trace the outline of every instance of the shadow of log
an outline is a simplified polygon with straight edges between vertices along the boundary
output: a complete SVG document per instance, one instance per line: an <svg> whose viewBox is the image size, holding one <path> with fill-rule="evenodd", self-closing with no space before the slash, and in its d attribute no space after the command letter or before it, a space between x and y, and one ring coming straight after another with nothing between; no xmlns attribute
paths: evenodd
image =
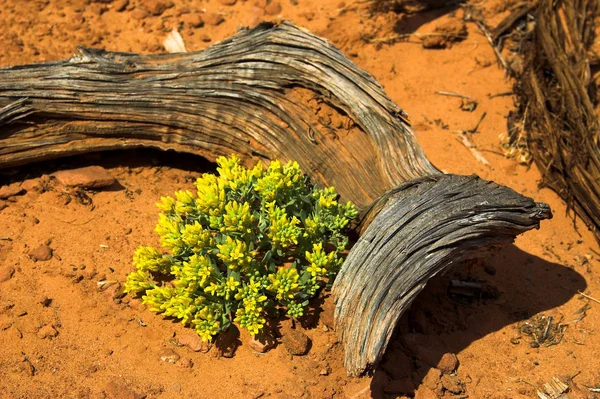
<svg viewBox="0 0 600 399"><path fill-rule="evenodd" d="M394 380L409 380L408 386L419 387L429 370L435 367L445 353L459 353L476 341L505 327L528 319L535 315L561 306L586 288L585 278L570 268L547 261L522 251L514 245L509 245L485 261L484 265L463 264L454 268L445 275L434 277L417 297L414 303L398 323L385 355L376 371L371 387L372 397L383 397L384 390L389 388ZM476 281L498 293L489 297L467 299L450 295L448 291L451 280L463 280ZM530 339L524 336L514 341L516 345L530 345ZM512 336L509 332L505 337L506 341L520 336L519 328L515 327ZM566 320L577 315L564 315ZM542 354L545 349L542 345L538 350ZM403 394L415 393L411 390Z"/></svg>

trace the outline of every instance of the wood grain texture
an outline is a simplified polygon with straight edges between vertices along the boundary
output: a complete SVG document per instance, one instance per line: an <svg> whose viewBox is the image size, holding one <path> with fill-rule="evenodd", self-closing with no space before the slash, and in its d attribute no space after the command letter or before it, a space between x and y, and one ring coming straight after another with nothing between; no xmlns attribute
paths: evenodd
<svg viewBox="0 0 600 399"><path fill-rule="evenodd" d="M472 176L443 175L428 177L405 183L384 197L381 209L350 252L334 284L332 295L337 302L335 316L336 330L345 347L345 368L350 375L359 375L379 362L391 337L398 320L430 278L461 261L481 257L503 244L512 243L516 235L539 226L539 222L552 216L548 205L535 202L506 187Z"/></svg>
<svg viewBox="0 0 600 399"><path fill-rule="evenodd" d="M425 157L405 118L404 112L387 97L379 84L368 74L354 65L328 42L287 23L277 25L263 24L254 29L241 31L235 36L201 52L142 56L82 48L69 60L0 69L0 138L3 144L0 150L0 166L6 167L66 155L120 148L151 147L196 153L212 160L221 155L236 153L244 160L269 159L296 160L321 184L334 184L343 197L363 207L387 190L405 181L439 172ZM336 129L320 118L309 108L306 93L329 105L349 121L347 125L356 128Z"/></svg>
<svg viewBox="0 0 600 399"><path fill-rule="evenodd" d="M81 153L123 148L150 147L198 154L211 160L234 152L249 163L259 159L296 160L318 185L335 186L342 199L352 201L363 210L357 230L362 235L349 255L334 286L337 328L346 350L346 368L354 376L375 365L382 356L397 320L432 276L464 258L480 255L491 245L512 241L515 235L539 225L539 220L552 216L548 208L496 184L473 177L442 175L427 159L414 136L403 111L388 98L379 84L367 73L359 69L327 42L286 22L278 25L262 24L251 30L245 30L203 52L161 55L136 55L81 48L70 60L0 69L0 168Z"/></svg>

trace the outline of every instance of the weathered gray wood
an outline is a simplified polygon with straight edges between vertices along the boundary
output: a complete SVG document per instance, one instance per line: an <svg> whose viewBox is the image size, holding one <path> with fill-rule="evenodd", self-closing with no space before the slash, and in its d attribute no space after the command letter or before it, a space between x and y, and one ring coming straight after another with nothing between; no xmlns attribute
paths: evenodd
<svg viewBox="0 0 600 399"><path fill-rule="evenodd" d="M212 159L235 152L243 159L294 159L319 182L335 185L344 198L363 207L387 190L405 181L438 172L425 157L405 119L404 112L387 97L379 84L366 72L358 68L326 41L287 23L277 25L263 24L252 30L246 30L202 52L143 56L81 48L70 60L0 69L0 107L9 107L0 113L0 168L55 157L93 151L144 146L190 152ZM337 110L350 129L337 129L318 117L308 105L311 96L329 104Z"/></svg>
<svg viewBox="0 0 600 399"><path fill-rule="evenodd" d="M345 366L349 375L358 375L377 364L384 352L398 320L430 278L455 264L465 260L484 256L499 245L513 242L516 235L539 226L539 222L552 216L548 205L535 202L506 187L472 176L442 175L419 179L403 184L384 197L381 209L351 250L334 284L332 295L337 302L335 317L336 330L345 348Z"/></svg>
<svg viewBox="0 0 600 399"><path fill-rule="evenodd" d="M480 255L490 245L512 241L515 235L539 225L539 220L551 217L548 207L518 195L511 190L477 178L443 175L426 159L401 109L393 103L371 76L354 65L329 43L287 23L278 25L262 24L199 53L144 56L81 48L70 60L0 69L0 169L67 155L120 148L151 147L199 154L211 160L234 152L244 160L267 159L297 160L314 181L324 185L334 185L344 200L351 200L364 210L358 230L364 233L355 247L351 250L333 290L337 300L336 325L346 349L346 365L350 374L359 374L379 361L396 322L430 277L464 258ZM323 115L322 106L335 117L341 125L333 126Z"/></svg>

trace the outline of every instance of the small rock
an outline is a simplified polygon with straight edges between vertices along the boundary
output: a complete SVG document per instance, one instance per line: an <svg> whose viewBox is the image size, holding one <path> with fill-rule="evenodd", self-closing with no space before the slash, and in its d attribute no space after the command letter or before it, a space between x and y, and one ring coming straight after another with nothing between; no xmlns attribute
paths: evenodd
<svg viewBox="0 0 600 399"><path fill-rule="evenodd" d="M35 261L47 261L51 259L52 259L53 254L53 250L49 246L45 244L42 244L37 247L31 251L30 251L28 255Z"/></svg>
<svg viewBox="0 0 600 399"><path fill-rule="evenodd" d="M25 190L21 187L15 184L8 186L2 186L0 189L0 199L6 199L15 196L20 195L25 193Z"/></svg>
<svg viewBox="0 0 600 399"><path fill-rule="evenodd" d="M197 13L192 13L184 15L182 18L182 20L188 29L200 28L204 25L204 21L199 13L195 12Z"/></svg>
<svg viewBox="0 0 600 399"><path fill-rule="evenodd" d="M213 26L217 26L224 22L225 20L222 15L214 13L209 13L205 15L204 19L207 24Z"/></svg>
<svg viewBox="0 0 600 399"><path fill-rule="evenodd" d="M454 372L458 367L459 363L458 359L456 355L451 353L445 353L437 364L437 368L444 374L450 374Z"/></svg>
<svg viewBox="0 0 600 399"><path fill-rule="evenodd" d="M207 353L211 348L213 344L209 341L203 342L200 336L196 334L192 333L193 334L186 334L181 336L177 340L180 344L187 347L191 350L195 352Z"/></svg>
<svg viewBox="0 0 600 399"><path fill-rule="evenodd" d="M407 377L399 380L393 380L387 383L384 388L384 393L403 394L412 394L415 390L415 388L411 378Z"/></svg>
<svg viewBox="0 0 600 399"><path fill-rule="evenodd" d="M276 340L272 333L265 328L253 337L250 337L249 345L251 349L257 352L261 353L265 353L276 346Z"/></svg>
<svg viewBox="0 0 600 399"><path fill-rule="evenodd" d="M144 9L140 8L135 8L130 14L134 19L138 20L142 20L149 16L150 15L148 11Z"/></svg>
<svg viewBox="0 0 600 399"><path fill-rule="evenodd" d="M158 16L168 9L174 6L174 5L173 1L169 0L156 0L158 1L153 1L145 2L145 5L150 14L154 16Z"/></svg>
<svg viewBox="0 0 600 399"><path fill-rule="evenodd" d="M218 355L227 358L232 358L234 355L240 342L239 339L240 334L238 329L233 326L226 331L219 333L216 338L214 344L218 351Z"/></svg>
<svg viewBox="0 0 600 399"><path fill-rule="evenodd" d="M100 188L112 185L115 181L114 177L111 176L107 170L99 166L89 166L89 167L60 171L53 174L53 175L59 182L65 186L70 187L95 188Z"/></svg>
<svg viewBox="0 0 600 399"><path fill-rule="evenodd" d="M422 385L434 391L435 391L442 376L441 371L435 368L430 368L426 375L425 376L422 381Z"/></svg>
<svg viewBox="0 0 600 399"><path fill-rule="evenodd" d="M51 325L47 325L43 327L37 332L37 337L41 339L50 338L56 337L58 335L58 331Z"/></svg>
<svg viewBox="0 0 600 399"><path fill-rule="evenodd" d="M323 376L326 376L330 374L331 373L331 369L329 365L326 365L325 367L320 370L319 374Z"/></svg>
<svg viewBox="0 0 600 399"><path fill-rule="evenodd" d="M443 375L441 381L443 387L450 392L456 395L461 394L465 392L464 386L457 376L447 375Z"/></svg>
<svg viewBox="0 0 600 399"><path fill-rule="evenodd" d="M438 397L434 391L422 385L421 385L417 391L415 393L414 399L438 399Z"/></svg>
<svg viewBox="0 0 600 399"><path fill-rule="evenodd" d="M201 40L206 43L207 43L212 41L212 38L208 35L204 33L204 34L201 35Z"/></svg>
<svg viewBox="0 0 600 399"><path fill-rule="evenodd" d="M181 367L184 368L192 368L193 366L193 361L189 358L181 358L176 364Z"/></svg>
<svg viewBox="0 0 600 399"><path fill-rule="evenodd" d="M277 1L275 1L268 4L265 8L265 12L269 15L273 16L278 15L282 12L282 8L281 4Z"/></svg>
<svg viewBox="0 0 600 399"><path fill-rule="evenodd" d="M235 5L237 1L238 0L219 0L219 1L222 5L231 6Z"/></svg>
<svg viewBox="0 0 600 399"><path fill-rule="evenodd" d="M284 333L282 337L282 342L287 351L292 355L299 356L305 355L308 351L310 347L310 340L307 335L296 329L287 329Z"/></svg>
<svg viewBox="0 0 600 399"><path fill-rule="evenodd" d="M163 348L159 353L159 359L162 361L174 364L180 359L180 357L173 349L167 348Z"/></svg>
<svg viewBox="0 0 600 399"><path fill-rule="evenodd" d="M0 283L3 282L10 280L13 276L15 272L15 271L14 267L10 266L0 267Z"/></svg>
<svg viewBox="0 0 600 399"><path fill-rule="evenodd" d="M125 9L129 4L129 0L115 0L113 4L113 9L118 12L124 11Z"/></svg>
<svg viewBox="0 0 600 399"><path fill-rule="evenodd" d="M41 306L47 307L52 303L52 299L47 297L48 296L43 296L39 299L39 303L43 305Z"/></svg>
<svg viewBox="0 0 600 399"><path fill-rule="evenodd" d="M106 394L108 399L142 399L146 396L141 395L129 388L125 385L121 383L115 381L111 381L105 386L104 390Z"/></svg>

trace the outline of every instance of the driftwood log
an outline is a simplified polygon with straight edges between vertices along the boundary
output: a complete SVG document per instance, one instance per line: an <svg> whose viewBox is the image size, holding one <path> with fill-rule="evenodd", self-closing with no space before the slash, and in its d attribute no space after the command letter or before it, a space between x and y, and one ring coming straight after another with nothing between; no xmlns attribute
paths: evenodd
<svg viewBox="0 0 600 399"><path fill-rule="evenodd" d="M511 242L517 234L539 226L539 221L552 216L548 206L526 198L505 187L473 177L443 175L425 157L412 132L404 112L387 97L379 84L367 73L359 69L328 42L288 23L276 25L261 24L201 52L169 55L135 55L82 48L69 60L0 69L0 167L10 167L67 155L121 148L148 147L192 153L211 159L234 152L248 162L258 159L296 159L317 184L335 186L343 199L355 202L362 211L357 230L362 233L335 282L333 293L336 300L336 328L345 347L347 372L355 376L376 365L384 352L398 318L432 276L462 259L478 256L501 243Z"/></svg>

